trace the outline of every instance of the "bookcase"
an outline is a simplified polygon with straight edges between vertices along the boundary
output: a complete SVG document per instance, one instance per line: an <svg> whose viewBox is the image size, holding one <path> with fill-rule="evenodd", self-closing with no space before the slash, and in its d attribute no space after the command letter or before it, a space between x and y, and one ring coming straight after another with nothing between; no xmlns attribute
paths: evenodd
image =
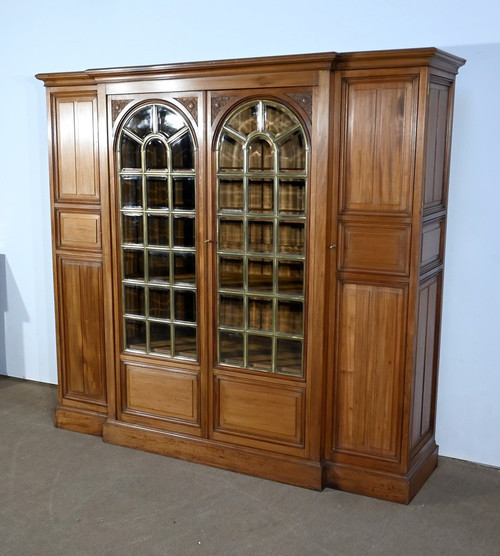
<svg viewBox="0 0 500 556"><path fill-rule="evenodd" d="M464 60L434 48L404 50L315 54L38 74L47 90L59 387L55 426L102 436L105 441L315 489L331 487L408 504L436 466L438 450L434 434L451 132L455 77Z"/></svg>

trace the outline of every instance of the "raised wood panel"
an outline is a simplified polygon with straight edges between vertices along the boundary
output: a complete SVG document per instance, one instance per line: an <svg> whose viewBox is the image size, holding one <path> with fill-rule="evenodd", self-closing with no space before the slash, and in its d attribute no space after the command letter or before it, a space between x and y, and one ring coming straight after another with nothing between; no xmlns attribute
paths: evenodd
<svg viewBox="0 0 500 556"><path fill-rule="evenodd" d="M71 398L104 402L106 398L104 340L102 262L86 261L59 258L58 263L60 291L59 295L60 307L60 325L59 332L62 336L63 355L62 376L64 395Z"/></svg>
<svg viewBox="0 0 500 556"><path fill-rule="evenodd" d="M215 377L215 388L217 400L216 406L215 427L217 431L246 436L267 441L272 441L301 446L304 442L304 417L305 389L296 387L287 387L247 381L224 377Z"/></svg>
<svg viewBox="0 0 500 556"><path fill-rule="evenodd" d="M56 100L57 165L57 175L56 200L65 201L71 200L98 201L100 194L99 190L98 167L96 99L92 97L67 98L63 97Z"/></svg>
<svg viewBox="0 0 500 556"><path fill-rule="evenodd" d="M404 359L403 354L405 327L405 300L406 292L404 288L365 284L347 283L340 287L339 353L335 413L336 432L332 443L337 450L393 460L399 456L402 398L403 368Z"/></svg>
<svg viewBox="0 0 500 556"><path fill-rule="evenodd" d="M198 372L183 370L161 369L128 364L125 367L125 405L124 409L142 412L172 419L197 423L199 419L199 381Z"/></svg>
<svg viewBox="0 0 500 556"><path fill-rule="evenodd" d="M440 219L429 222L423 225L422 229L421 248L421 273L439 264L443 261L443 238L444 220Z"/></svg>
<svg viewBox="0 0 500 556"><path fill-rule="evenodd" d="M411 206L413 170L413 142L414 108L416 89L414 79L375 80L343 79L343 119L345 126L342 145L341 190L342 199L341 208L344 212L354 211L369 212L409 213Z"/></svg>
<svg viewBox="0 0 500 556"><path fill-rule="evenodd" d="M354 271L363 270L371 272L381 272L407 275L409 267L410 226L383 226L370 223L340 223L341 270Z"/></svg>
<svg viewBox="0 0 500 556"><path fill-rule="evenodd" d="M431 83L429 89L428 126L427 131L426 146L424 195L424 208L429 208L435 206L442 207L444 202L446 165L447 155L446 151L447 147L449 87L441 84Z"/></svg>
<svg viewBox="0 0 500 556"><path fill-rule="evenodd" d="M101 224L100 215L95 213L86 213L70 212L61 210L57 212L58 220L58 246L64 248L75 248L95 250L100 250L101 246Z"/></svg>
<svg viewBox="0 0 500 556"><path fill-rule="evenodd" d="M415 449L426 436L434 430L434 418L435 396L434 391L438 361L438 328L441 275L438 275L421 286L418 296L417 331L415 360L413 375L413 394L411 424L411 448Z"/></svg>

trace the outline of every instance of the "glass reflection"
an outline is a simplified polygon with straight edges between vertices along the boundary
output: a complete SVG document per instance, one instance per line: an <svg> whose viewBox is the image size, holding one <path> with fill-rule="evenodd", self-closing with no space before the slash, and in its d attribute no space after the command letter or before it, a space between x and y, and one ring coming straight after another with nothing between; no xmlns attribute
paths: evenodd
<svg viewBox="0 0 500 556"><path fill-rule="evenodd" d="M121 179L121 206L124 208L142 208L142 176L123 176Z"/></svg>
<svg viewBox="0 0 500 556"><path fill-rule="evenodd" d="M220 179L219 182L218 194L219 198L219 209L222 211L236 211L241 212L244 208L243 179Z"/></svg>
<svg viewBox="0 0 500 556"><path fill-rule="evenodd" d="M169 324L154 322L150 323L150 350L153 352L162 354L167 355L171 355L171 327Z"/></svg>
<svg viewBox="0 0 500 556"><path fill-rule="evenodd" d="M143 321L133 320L129 319L125 319L125 347L129 349L136 350L145 351L146 347L146 323Z"/></svg>
<svg viewBox="0 0 500 556"><path fill-rule="evenodd" d="M196 328L183 326L174 326L175 336L175 356L183 357L192 359L196 359L197 355L197 344L196 337L197 335Z"/></svg>
<svg viewBox="0 0 500 556"><path fill-rule="evenodd" d="M121 151L122 167L128 169L141 169L141 144L134 139L124 134L121 141Z"/></svg>
<svg viewBox="0 0 500 556"><path fill-rule="evenodd" d="M304 129L296 116L282 104L258 99L234 110L223 124L217 144L218 316L218 355L220 364L269 372L300 376L302 372L302 355L306 237L307 159L307 147Z"/></svg>
<svg viewBox="0 0 500 556"><path fill-rule="evenodd" d="M148 260L148 273L149 281L154 282L161 282L170 283L170 273L169 254L162 251L149 251Z"/></svg>
<svg viewBox="0 0 500 556"><path fill-rule="evenodd" d="M269 331L273 331L273 303L272 299L254 298L250 298L248 302L248 328L256 330Z"/></svg>
<svg viewBox="0 0 500 556"><path fill-rule="evenodd" d="M195 270L195 253L175 253L174 258L174 283L179 284L190 284L194 285L196 281Z"/></svg>
<svg viewBox="0 0 500 556"><path fill-rule="evenodd" d="M219 282L222 289L233 290L238 290L243 289L244 281L244 267L242 258L222 257L219 257Z"/></svg>
<svg viewBox="0 0 500 556"><path fill-rule="evenodd" d="M177 290L175 293L175 319L181 321L196 322L196 297L194 292L189 290Z"/></svg>
<svg viewBox="0 0 500 556"><path fill-rule="evenodd" d="M272 337L267 336L248 335L248 366L265 370L271 370L272 352Z"/></svg>
<svg viewBox="0 0 500 556"><path fill-rule="evenodd" d="M248 146L249 167L250 171L271 171L274 167L274 150L268 139L259 137L252 141Z"/></svg>
<svg viewBox="0 0 500 556"><path fill-rule="evenodd" d="M243 171L243 151L242 144L236 141L233 137L228 134L224 134L221 141L218 160L219 164L219 169L222 171Z"/></svg>
<svg viewBox="0 0 500 556"><path fill-rule="evenodd" d="M124 243L139 244L143 244L143 216L134 214L124 214L122 217L123 241Z"/></svg>
<svg viewBox="0 0 500 556"><path fill-rule="evenodd" d="M167 149L165 144L161 140L156 138L152 138L146 145L146 167L148 170L159 169L167 169Z"/></svg>
<svg viewBox="0 0 500 556"><path fill-rule="evenodd" d="M305 148L303 135L300 131L296 131L293 135L286 139L281 145L279 151L279 166L281 171L293 171L297 172L305 170Z"/></svg>
<svg viewBox="0 0 500 556"><path fill-rule="evenodd" d="M149 288L149 314L151 317L165 319L170 319L170 289L164 288Z"/></svg>
<svg viewBox="0 0 500 556"><path fill-rule="evenodd" d="M151 104L134 111L120 130L117 153L119 162L121 222L124 334L125 349L169 357L180 357L193 360L197 359L196 260L195 244L196 236L196 194L195 151L193 137L185 119L175 108L162 104Z"/></svg>
<svg viewBox="0 0 500 556"><path fill-rule="evenodd" d="M194 152L191 137L187 134L186 134L172 144L172 170L180 170L189 171L194 169Z"/></svg>
<svg viewBox="0 0 500 556"><path fill-rule="evenodd" d="M158 106L157 110L158 122L158 128L159 132L164 133L168 137L170 137L185 126L185 122L183 117L177 113L165 106Z"/></svg>
<svg viewBox="0 0 500 556"><path fill-rule="evenodd" d="M146 178L147 188L147 206L151 209L168 209L169 205L168 194L168 181L166 177L155 177L149 176Z"/></svg>
<svg viewBox="0 0 500 556"><path fill-rule="evenodd" d="M169 220L168 216L158 215L154 215L148 214L148 244L155 246L169 246Z"/></svg>
<svg viewBox="0 0 500 556"><path fill-rule="evenodd" d="M221 295L219 301L219 325L234 328L243 328L244 324L244 307L243 298L225 295Z"/></svg>
<svg viewBox="0 0 500 556"><path fill-rule="evenodd" d="M174 178L173 183L174 209L179 210L193 211L195 208L195 185L194 178L186 177L179 178Z"/></svg>
<svg viewBox="0 0 500 556"><path fill-rule="evenodd" d="M195 247L195 222L194 218L190 217L174 217L174 245L177 247Z"/></svg>
<svg viewBox="0 0 500 556"><path fill-rule="evenodd" d="M125 279L139 280L143 279L144 273L144 252L141 250L137 250L123 249L123 275Z"/></svg>
<svg viewBox="0 0 500 556"><path fill-rule="evenodd" d="M248 211L258 213L269 213L274 211L274 195L273 191L274 185L274 180L270 179L248 179Z"/></svg>
<svg viewBox="0 0 500 556"><path fill-rule="evenodd" d="M219 331L219 361L223 363L238 366L243 366L244 360L244 342L242 333Z"/></svg>
<svg viewBox="0 0 500 556"><path fill-rule="evenodd" d="M128 314L137 315L144 315L145 302L144 287L140 286L133 286L129 285L124 287L124 312Z"/></svg>
<svg viewBox="0 0 500 556"><path fill-rule="evenodd" d="M143 139L149 134L153 132L152 122L153 106L148 106L138 111L128 120L126 124L126 128L140 138Z"/></svg>

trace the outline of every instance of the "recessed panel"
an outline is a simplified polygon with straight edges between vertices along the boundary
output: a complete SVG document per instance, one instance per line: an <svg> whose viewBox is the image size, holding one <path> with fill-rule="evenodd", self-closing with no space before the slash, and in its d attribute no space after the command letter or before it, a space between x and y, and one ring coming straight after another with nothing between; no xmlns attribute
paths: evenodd
<svg viewBox="0 0 500 556"><path fill-rule="evenodd" d="M98 202L100 194L99 190L98 167L96 109L96 99L91 97L76 99L57 99L56 104L57 156L57 190L58 200L75 200L79 199Z"/></svg>
<svg viewBox="0 0 500 556"><path fill-rule="evenodd" d="M67 212L58 211L59 225L59 243L61 248L79 248L99 250L101 246L101 223L99 214Z"/></svg>
<svg viewBox="0 0 500 556"><path fill-rule="evenodd" d="M379 272L403 274L407 274L409 270L410 240L410 226L382 226L374 224L360 224L342 223L341 228L341 243L344 247L341 251L341 268L345 270L363 270L371 272Z"/></svg>
<svg viewBox="0 0 500 556"><path fill-rule="evenodd" d="M430 268L441 263L443 259L442 253L443 235L443 230L444 220L430 221L424 225L422 230L421 249L421 270L425 272L425 269Z"/></svg>
<svg viewBox="0 0 500 556"><path fill-rule="evenodd" d="M132 365L126 365L125 369L126 381L126 409L173 419L193 422L197 422L199 417L198 401L199 395L198 373L189 371L169 370L159 370L151 368Z"/></svg>
<svg viewBox="0 0 500 556"><path fill-rule="evenodd" d="M336 450L393 460L398 457L400 446L399 442L403 399L405 319L406 288L357 283L344 283L339 290L340 310L338 325L339 337L335 411L337 428L333 440Z"/></svg>
<svg viewBox="0 0 500 556"><path fill-rule="evenodd" d="M232 434L242 435L264 440L296 445L302 445L304 438L304 431L303 416L305 400L305 393L302 388L288 387L279 387L222 377L216 377L215 384L218 400L216 420L216 430Z"/></svg>
<svg viewBox="0 0 500 556"><path fill-rule="evenodd" d="M341 188L342 210L348 212L373 212L408 213L411 207L412 197L412 161L414 146L412 142L414 122L413 118L416 89L412 78L407 80L376 81L369 79L365 82L360 79L345 80L343 84L343 108L342 121L346 121L346 129L342 145Z"/></svg>

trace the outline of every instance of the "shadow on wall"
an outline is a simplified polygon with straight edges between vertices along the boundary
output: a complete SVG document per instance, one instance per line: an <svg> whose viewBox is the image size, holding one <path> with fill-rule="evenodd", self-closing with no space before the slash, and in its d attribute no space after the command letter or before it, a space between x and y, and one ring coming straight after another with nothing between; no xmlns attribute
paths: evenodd
<svg viewBox="0 0 500 556"><path fill-rule="evenodd" d="M0 253L0 374L22 378L26 376L23 339L23 323L29 321L29 317L5 255ZM9 351L9 357L7 351L7 347Z"/></svg>
<svg viewBox="0 0 500 556"><path fill-rule="evenodd" d="M5 329L5 318L4 314L7 310L6 280L6 266L5 255L0 254L0 374L6 374L6 352Z"/></svg>

